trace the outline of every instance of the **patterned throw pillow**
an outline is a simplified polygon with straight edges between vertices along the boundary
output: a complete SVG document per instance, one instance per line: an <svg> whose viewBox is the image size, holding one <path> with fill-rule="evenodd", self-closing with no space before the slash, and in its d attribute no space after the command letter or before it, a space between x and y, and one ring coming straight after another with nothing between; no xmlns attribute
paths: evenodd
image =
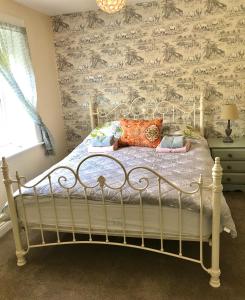
<svg viewBox="0 0 245 300"><path fill-rule="evenodd" d="M191 126L190 125L186 125L186 126L183 130L183 135L188 138L195 139L201 139L202 137L200 133L200 131L196 130Z"/></svg>
<svg viewBox="0 0 245 300"><path fill-rule="evenodd" d="M98 138L102 140L101 141L106 137L114 136L115 140L119 139L122 133L122 130L120 126L120 122L118 121L110 121L112 122L108 122L103 125L99 127L96 127L86 138L83 142L84 144L89 145L90 145L93 140Z"/></svg>
<svg viewBox="0 0 245 300"><path fill-rule="evenodd" d="M121 119L120 122L123 133L119 140L119 146L139 146L155 148L160 144L161 138L162 119L144 120L137 120Z"/></svg>

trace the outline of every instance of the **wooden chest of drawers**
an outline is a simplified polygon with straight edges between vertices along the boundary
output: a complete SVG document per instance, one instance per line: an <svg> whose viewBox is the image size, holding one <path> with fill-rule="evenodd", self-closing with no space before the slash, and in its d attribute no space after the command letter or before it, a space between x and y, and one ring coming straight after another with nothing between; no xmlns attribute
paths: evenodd
<svg viewBox="0 0 245 300"><path fill-rule="evenodd" d="M223 172L224 172L222 181L223 185L224 191L231 191L240 190L245 192L245 138L234 139L234 143L223 143L222 139L216 138L209 138L208 142L211 152L213 158L217 157L221 157L221 163L223 168Z"/></svg>

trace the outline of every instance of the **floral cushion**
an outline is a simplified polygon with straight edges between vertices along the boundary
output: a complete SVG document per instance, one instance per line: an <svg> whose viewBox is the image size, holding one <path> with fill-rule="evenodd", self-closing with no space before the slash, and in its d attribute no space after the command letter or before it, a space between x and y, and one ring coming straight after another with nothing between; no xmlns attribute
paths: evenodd
<svg viewBox="0 0 245 300"><path fill-rule="evenodd" d="M200 131L196 130L191 126L190 125L186 125L186 126L183 130L183 135L188 138L195 139L201 139L202 137L200 133Z"/></svg>
<svg viewBox="0 0 245 300"><path fill-rule="evenodd" d="M119 146L139 146L155 148L158 146L161 141L161 137L162 119L144 120L137 120L122 119L120 122L123 133L119 140Z"/></svg>
<svg viewBox="0 0 245 300"><path fill-rule="evenodd" d="M202 137L199 130L195 129L190 125L181 124L183 125L170 124L172 125L168 125L164 126L163 132L163 136L167 135L170 136L177 136L182 135L186 137L186 138L197 139L201 139Z"/></svg>
<svg viewBox="0 0 245 300"><path fill-rule="evenodd" d="M122 133L122 130L119 121L111 121L113 122L108 122L103 125L99 127L96 127L86 138L83 143L87 145L91 145L91 144L94 139L98 139L102 140L106 137L110 137L114 136L115 140L119 139Z"/></svg>

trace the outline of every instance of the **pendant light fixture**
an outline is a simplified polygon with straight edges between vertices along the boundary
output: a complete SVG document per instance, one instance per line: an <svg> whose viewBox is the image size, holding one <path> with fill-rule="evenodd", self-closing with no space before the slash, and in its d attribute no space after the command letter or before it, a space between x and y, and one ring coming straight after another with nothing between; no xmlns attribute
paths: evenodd
<svg viewBox="0 0 245 300"><path fill-rule="evenodd" d="M96 2L99 8L105 12L111 14L115 13L119 11L125 6L126 0L96 0Z"/></svg>

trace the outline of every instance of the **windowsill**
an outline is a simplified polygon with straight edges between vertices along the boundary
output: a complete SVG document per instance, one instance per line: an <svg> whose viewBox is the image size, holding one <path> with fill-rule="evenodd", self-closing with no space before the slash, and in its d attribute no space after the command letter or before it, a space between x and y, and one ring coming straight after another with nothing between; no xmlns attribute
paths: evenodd
<svg viewBox="0 0 245 300"><path fill-rule="evenodd" d="M44 143L42 142L38 142L40 143L35 143L34 145L25 147L12 147L12 148L7 154L3 155L1 150L3 149L0 146L0 157L4 157L3 156L6 158L12 158L22 153L30 150L37 147L43 145Z"/></svg>

